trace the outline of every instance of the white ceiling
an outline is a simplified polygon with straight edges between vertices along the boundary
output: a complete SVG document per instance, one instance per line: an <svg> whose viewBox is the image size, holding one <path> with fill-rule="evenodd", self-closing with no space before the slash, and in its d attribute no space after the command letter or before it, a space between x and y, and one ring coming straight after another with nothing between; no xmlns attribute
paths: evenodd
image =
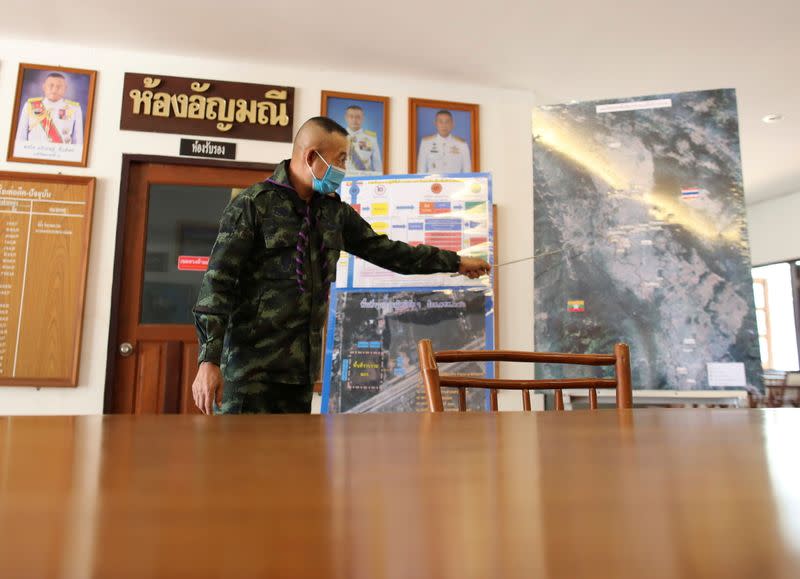
<svg viewBox="0 0 800 579"><path fill-rule="evenodd" d="M540 104L717 88L737 88L739 101L745 191L749 203L800 191L800 0L616 0L487 0L404 0L393 2L351 0L283 2L244 0L213 2L206 0L83 0L51 10L32 10L30 0L3 0L0 34L59 42L116 46L121 48L253 60L261 59L321 68L410 75L530 90ZM784 114L783 122L767 126L760 118L771 113Z"/></svg>

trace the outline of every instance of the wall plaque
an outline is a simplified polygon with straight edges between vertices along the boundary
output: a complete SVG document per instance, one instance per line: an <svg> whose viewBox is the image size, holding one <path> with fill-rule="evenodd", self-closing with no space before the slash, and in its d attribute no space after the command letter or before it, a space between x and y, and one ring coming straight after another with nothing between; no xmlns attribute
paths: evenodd
<svg viewBox="0 0 800 579"><path fill-rule="evenodd" d="M95 179L91 177L69 177L57 175L0 172L0 385L73 386L77 384Z"/></svg>
<svg viewBox="0 0 800 579"><path fill-rule="evenodd" d="M223 136L231 138L285 142L292 142L294 87L289 87L152 75L135 73L125 73L120 128L126 130L210 136Z"/></svg>

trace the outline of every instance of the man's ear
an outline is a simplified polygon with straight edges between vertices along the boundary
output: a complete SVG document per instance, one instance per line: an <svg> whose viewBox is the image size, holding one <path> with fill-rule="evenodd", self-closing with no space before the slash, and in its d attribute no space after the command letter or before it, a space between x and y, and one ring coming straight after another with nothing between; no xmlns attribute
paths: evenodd
<svg viewBox="0 0 800 579"><path fill-rule="evenodd" d="M315 149L307 149L305 153L305 160L308 165L313 165L313 163L317 157L317 150Z"/></svg>

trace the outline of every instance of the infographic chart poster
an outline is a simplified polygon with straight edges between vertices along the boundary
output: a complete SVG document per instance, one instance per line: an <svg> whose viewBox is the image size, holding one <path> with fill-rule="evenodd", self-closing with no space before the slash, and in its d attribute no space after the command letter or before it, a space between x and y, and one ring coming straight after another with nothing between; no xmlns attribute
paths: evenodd
<svg viewBox="0 0 800 579"><path fill-rule="evenodd" d="M367 178L344 181L341 190L343 200L351 204L376 232L413 245L426 244L458 252L462 255L479 257L491 262L493 258L491 176L488 172L462 175L416 175ZM449 274L427 275L399 275L353 256L343 255L337 273L336 289L431 287L491 287L491 279L487 277L475 280Z"/></svg>

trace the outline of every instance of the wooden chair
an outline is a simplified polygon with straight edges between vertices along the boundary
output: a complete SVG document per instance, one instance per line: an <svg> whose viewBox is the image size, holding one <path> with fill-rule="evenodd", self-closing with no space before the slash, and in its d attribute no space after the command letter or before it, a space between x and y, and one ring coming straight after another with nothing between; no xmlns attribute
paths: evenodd
<svg viewBox="0 0 800 579"><path fill-rule="evenodd" d="M531 411L530 390L555 389L556 410L564 410L563 389L589 388L591 409L597 409L597 388L615 388L618 409L632 408L632 392L629 347L622 343L615 345L614 354L606 355L583 354L546 353L503 351L460 350L434 352L431 341L425 338L418 343L420 366L430 412L444 412L441 387L457 388L459 392L459 411L466 412L466 388L480 388L489 389L491 393L491 409L497 411L497 390L521 390L524 410ZM440 375L437 363L472 362L509 362L550 363L589 366L615 366L615 378L582 378L523 380L476 378Z"/></svg>
<svg viewBox="0 0 800 579"><path fill-rule="evenodd" d="M767 392L765 403L766 407L775 408L783 407L787 404L794 407L800 407L800 372L786 372L780 384L770 384L765 382L765 388Z"/></svg>

